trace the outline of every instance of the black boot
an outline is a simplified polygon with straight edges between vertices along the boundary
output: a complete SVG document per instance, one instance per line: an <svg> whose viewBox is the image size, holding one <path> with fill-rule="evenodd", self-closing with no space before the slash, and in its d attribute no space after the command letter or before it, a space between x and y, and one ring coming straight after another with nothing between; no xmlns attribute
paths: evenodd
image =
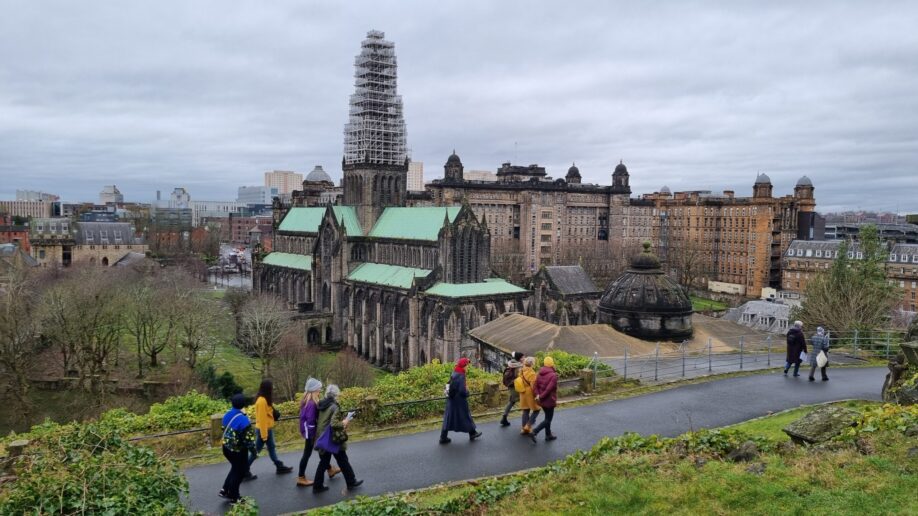
<svg viewBox="0 0 918 516"><path fill-rule="evenodd" d="M508 420L506 415L504 415L501 420L500 422L500 426L502 427L506 427L511 425L511 424Z"/></svg>
<svg viewBox="0 0 918 516"><path fill-rule="evenodd" d="M447 435L447 431L443 431L440 436L439 443L442 444L448 444L452 441L451 440Z"/></svg>

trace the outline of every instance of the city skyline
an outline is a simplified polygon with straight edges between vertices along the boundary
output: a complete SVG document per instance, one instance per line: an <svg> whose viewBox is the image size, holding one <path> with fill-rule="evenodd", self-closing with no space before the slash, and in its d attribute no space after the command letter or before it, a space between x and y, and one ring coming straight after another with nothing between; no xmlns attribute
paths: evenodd
<svg viewBox="0 0 918 516"><path fill-rule="evenodd" d="M293 170L304 174L320 163L338 183L352 58L367 29L383 30L399 49L399 80L412 159L427 163L427 181L441 175L440 167L454 147L470 169L495 170L504 162L541 164L556 179L575 161L585 181L607 185L620 158L630 167L634 194L652 192L667 184L672 190L733 190L745 196L760 171L772 177L777 195L790 193L799 175L813 178L819 211L867 209L897 212L918 211L907 189L915 186L916 157L909 147L918 137L918 124L909 108L918 77L909 57L918 49L918 39L907 28L909 4L890 4L895 8L825 4L733 7L660 5L638 11L626 5L593 4L522 9L523 4L417 4L409 17L391 6L359 3L334 8L288 4L224 12L219 20L210 16L218 4L121 6L59 4L54 19L43 16L44 8L13 1L0 25L0 54L6 65L0 85L0 109L12 115L0 120L0 198L13 198L17 189L49 190L68 200L94 200L103 186L116 183L128 201L151 202L157 191L184 185L196 200L234 200L238 186L258 185L265 170ZM265 26L277 29L271 39L258 37Z"/></svg>

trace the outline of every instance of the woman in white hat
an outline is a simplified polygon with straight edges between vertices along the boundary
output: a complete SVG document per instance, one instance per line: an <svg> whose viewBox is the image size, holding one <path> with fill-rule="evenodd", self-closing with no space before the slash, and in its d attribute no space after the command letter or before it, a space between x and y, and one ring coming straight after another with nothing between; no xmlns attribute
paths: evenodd
<svg viewBox="0 0 918 516"><path fill-rule="evenodd" d="M310 377L305 384L304 394L300 404L299 430L305 441L304 451L299 463L297 485L304 487L313 485L313 481L305 478L305 471L317 437L316 432L318 413L318 402L321 398L322 383L318 380ZM328 473L331 478L341 470L329 467Z"/></svg>

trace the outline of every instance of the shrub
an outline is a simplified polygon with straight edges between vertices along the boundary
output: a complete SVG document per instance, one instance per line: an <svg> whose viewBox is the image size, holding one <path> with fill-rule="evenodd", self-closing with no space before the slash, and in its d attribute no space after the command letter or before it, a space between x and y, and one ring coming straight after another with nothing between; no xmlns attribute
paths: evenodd
<svg viewBox="0 0 918 516"><path fill-rule="evenodd" d="M544 360L545 356L550 356L554 359L556 373L562 378L569 378L578 376L580 370L588 367L591 362L590 358L582 355L570 353L559 350L553 350L549 351L541 351L536 353L537 363L540 367ZM599 362L597 365L597 370L602 371L608 371L612 368L606 364Z"/></svg>
<svg viewBox="0 0 918 516"><path fill-rule="evenodd" d="M910 405L906 406L893 404L884 404L884 405L865 411L854 427L848 429L839 436L838 440L853 440L862 435L888 430L893 430L901 432L918 427L918 405Z"/></svg>
<svg viewBox="0 0 918 516"><path fill-rule="evenodd" d="M14 466L18 479L7 485L0 497L0 505L4 514L94 514L187 514L180 498L187 490L187 482L173 461L159 458L152 450L123 441L119 432L105 425L72 423L52 429L46 426L43 432L35 434L27 454L18 458Z"/></svg>
<svg viewBox="0 0 918 516"><path fill-rule="evenodd" d="M209 390L212 395L221 399L228 399L235 394L243 391L243 387L237 383L233 374L228 371L224 371L221 375L216 375L216 370L212 364L207 364L196 368L199 376L207 385Z"/></svg>

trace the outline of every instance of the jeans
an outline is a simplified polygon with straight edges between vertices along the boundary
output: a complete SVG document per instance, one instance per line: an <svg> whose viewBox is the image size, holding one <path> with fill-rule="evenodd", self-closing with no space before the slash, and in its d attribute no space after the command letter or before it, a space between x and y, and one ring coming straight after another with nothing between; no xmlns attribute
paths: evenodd
<svg viewBox="0 0 918 516"><path fill-rule="evenodd" d="M519 393L514 390L510 390L510 395L508 404L505 407L503 414L503 418L506 419L516 403L519 401Z"/></svg>
<svg viewBox="0 0 918 516"><path fill-rule="evenodd" d="M232 466L223 484L223 491L227 498L234 500L240 498L239 487L244 477L248 470L248 463L245 451L231 451L223 446L223 454Z"/></svg>
<svg viewBox="0 0 918 516"><path fill-rule="evenodd" d="M314 439L310 438L305 440L305 444L303 454L300 460L298 470L298 477L305 477L305 472L308 461L313 451L314 443Z"/></svg>
<svg viewBox="0 0 918 516"><path fill-rule="evenodd" d="M335 459L343 474L348 487L352 486L356 481L355 472L350 464L345 450L341 449L338 453L332 454L322 451L319 452L320 460L315 473L313 486L314 490L320 489L324 486L325 474L331 463L332 455Z"/></svg>
<svg viewBox="0 0 918 516"><path fill-rule="evenodd" d="M256 429L256 444L255 449L250 452L248 462L251 465L257 457L257 454L266 446L268 450L269 456L276 467L284 466L277 456L273 429L268 430L268 440L262 440L260 430Z"/></svg>
<svg viewBox="0 0 918 516"><path fill-rule="evenodd" d="M554 407L542 407L545 415L543 420L532 432L533 435L537 435L543 428L546 432L546 436L552 436L551 425L552 420L554 412Z"/></svg>
<svg viewBox="0 0 918 516"><path fill-rule="evenodd" d="M529 425L530 426L534 425L537 419L540 412L539 410L530 411L530 409L522 409L522 425L525 426Z"/></svg>
<svg viewBox="0 0 918 516"><path fill-rule="evenodd" d="M794 376L799 376L799 372L800 362L796 362L793 364L794 368ZM785 375L787 373L792 364L790 362L786 362L784 370Z"/></svg>

